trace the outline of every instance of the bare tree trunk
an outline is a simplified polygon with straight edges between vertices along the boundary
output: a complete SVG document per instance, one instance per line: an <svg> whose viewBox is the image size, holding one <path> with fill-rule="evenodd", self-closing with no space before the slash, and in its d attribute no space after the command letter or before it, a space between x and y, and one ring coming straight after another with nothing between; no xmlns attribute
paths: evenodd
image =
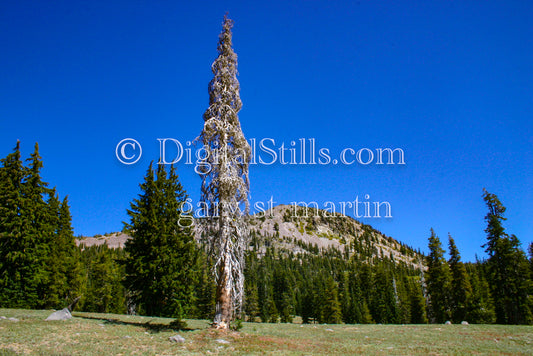
<svg viewBox="0 0 533 356"><path fill-rule="evenodd" d="M228 211L227 199L224 195L220 195L220 208L219 233L221 252L222 256L220 261L217 281L216 298L216 308L213 326L217 329L224 330L228 330L232 319L233 305L233 282L232 267L231 232L230 225L231 219ZM225 177L225 172L223 168L220 176Z"/></svg>
<svg viewBox="0 0 533 356"><path fill-rule="evenodd" d="M225 261L221 264L219 273L220 283L218 283L216 291L216 312L213 325L216 329L227 330L229 329L232 316L232 299L231 294L232 290L230 285L231 273L229 263L226 262L228 257L227 255Z"/></svg>

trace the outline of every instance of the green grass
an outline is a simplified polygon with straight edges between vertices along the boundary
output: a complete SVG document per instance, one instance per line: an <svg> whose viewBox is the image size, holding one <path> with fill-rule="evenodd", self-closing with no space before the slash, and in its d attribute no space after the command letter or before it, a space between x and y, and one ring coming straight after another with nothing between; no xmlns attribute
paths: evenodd
<svg viewBox="0 0 533 356"><path fill-rule="evenodd" d="M187 320L190 330L178 332L167 328L172 319L120 315L73 312L74 318L66 321L44 321L51 311L43 311L12 309L0 309L0 316L15 317L21 321L0 320L0 355L30 354L43 355L125 355L230 354L316 355L336 354L341 355L354 354L377 355L454 355L477 354L531 355L533 351L533 326L472 325L318 325L243 323L242 331L224 333L209 329L209 322L204 320ZM182 344L170 343L169 337L178 334L187 340ZM219 343L217 339L227 340L229 344Z"/></svg>

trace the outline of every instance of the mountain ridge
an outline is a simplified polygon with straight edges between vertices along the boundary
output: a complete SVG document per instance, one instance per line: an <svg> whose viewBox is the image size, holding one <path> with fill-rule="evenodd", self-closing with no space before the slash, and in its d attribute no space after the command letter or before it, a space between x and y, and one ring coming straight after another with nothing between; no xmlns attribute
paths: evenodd
<svg viewBox="0 0 533 356"><path fill-rule="evenodd" d="M263 254L268 247L274 247L281 252L297 254L306 253L319 253L324 250L335 249L344 253L346 257L373 262L386 258L424 270L424 255L410 247L349 216L330 212L316 208L297 205L278 205L270 209L250 216L248 222L251 236L250 247L254 246L259 254ZM77 245L90 246L106 244L109 248L123 248L130 237L125 231L90 237L80 237L76 239ZM200 239L199 229L195 229L196 240Z"/></svg>

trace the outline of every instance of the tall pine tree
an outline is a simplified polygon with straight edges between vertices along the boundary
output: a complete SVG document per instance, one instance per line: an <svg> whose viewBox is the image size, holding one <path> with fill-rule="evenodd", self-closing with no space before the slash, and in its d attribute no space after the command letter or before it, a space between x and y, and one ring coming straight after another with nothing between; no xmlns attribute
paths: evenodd
<svg viewBox="0 0 533 356"><path fill-rule="evenodd" d="M73 299L82 294L80 290L83 282L81 266L81 258L79 250L76 246L75 239L71 223L71 215L67 197L60 203L54 188L48 200L49 218L49 223L54 229L53 237L49 247L50 252L47 258L46 265L46 269L50 277L47 294L45 302L46 307L55 308L62 308L66 305Z"/></svg>
<svg viewBox="0 0 533 356"><path fill-rule="evenodd" d="M472 289L468 275L465 267L461 260L459 251L452 236L449 234L449 251L450 255L449 264L452 278L451 281L451 292L450 294L451 298L450 302L452 321L455 323L460 323L461 321L470 319L469 314L469 310L471 309L472 295Z"/></svg>
<svg viewBox="0 0 533 356"><path fill-rule="evenodd" d="M197 282L199 269L197 248L190 225L191 220L182 207L188 196L179 182L174 166L169 169L168 177L164 165L160 164L155 173L151 163L144 181L141 185L141 195L132 202L129 210L130 222L125 225L132 237L125 245L127 256L124 262L126 272L125 285L132 293L133 300L145 315L176 317L180 319L190 312L195 299L194 288Z"/></svg>
<svg viewBox="0 0 533 356"><path fill-rule="evenodd" d="M409 290L410 312L410 323L417 324L427 324L428 320L427 318L426 303L421 285L419 280L417 278L408 285Z"/></svg>
<svg viewBox="0 0 533 356"><path fill-rule="evenodd" d="M44 306L50 276L46 268L46 259L49 254L49 248L53 232L53 226L49 224L50 220L45 199L49 191L46 183L41 180L40 173L42 166L41 158L39 155L38 144L28 160L30 163L28 167L24 167L20 159L20 145L18 141L15 150L3 160L2 176L2 209L4 213L5 224L2 240L2 258L4 262L2 274L2 283L5 287L3 300L8 306L32 308ZM6 192L10 189L14 189L10 192Z"/></svg>
<svg viewBox="0 0 533 356"><path fill-rule="evenodd" d="M1 160L0 175L0 307L28 307L25 301L29 295L36 299L35 289L25 285L25 276L32 276L31 258L25 250L26 240L25 231L21 215L23 207L22 185L25 174L20 151L20 143L18 140L13 152Z"/></svg>
<svg viewBox="0 0 533 356"><path fill-rule="evenodd" d="M451 279L449 267L444 256L444 251L440 240L432 228L428 246L430 253L427 258L427 263L428 267L426 280L427 284L427 291L429 295L429 307L430 321L434 323L442 323L450 319L450 281Z"/></svg>
<svg viewBox="0 0 533 356"><path fill-rule="evenodd" d="M495 194L491 194L484 189L483 198L489 211L486 216L487 227L485 231L487 235L486 251L489 255L488 264L492 296L495 308L496 322L500 324L528 324L533 322L532 307L532 302L529 296L530 290L530 282L528 262L524 252L520 248L520 243L516 236L507 234L503 226L504 216L506 209Z"/></svg>
<svg viewBox="0 0 533 356"><path fill-rule="evenodd" d="M322 296L322 300L321 311L319 321L330 324L337 324L342 322L342 316L341 305L338 298L338 286L336 282L331 275L326 279Z"/></svg>
<svg viewBox="0 0 533 356"><path fill-rule="evenodd" d="M466 265L472 288L472 298L468 314L469 314L469 323L488 324L495 322L495 318L494 307L492 301L490 289L489 285L485 276L486 264L476 259L476 263L470 263Z"/></svg>

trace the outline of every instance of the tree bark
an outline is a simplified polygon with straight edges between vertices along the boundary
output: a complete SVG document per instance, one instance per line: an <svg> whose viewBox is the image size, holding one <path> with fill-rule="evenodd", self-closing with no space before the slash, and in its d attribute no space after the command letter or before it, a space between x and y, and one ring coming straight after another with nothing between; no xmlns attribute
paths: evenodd
<svg viewBox="0 0 533 356"><path fill-rule="evenodd" d="M230 266L228 262L228 255L226 257L221 265L219 278L220 278L216 291L216 312L213 324L213 327L220 330L227 330L229 329L232 316L232 302L231 298L230 273Z"/></svg>

